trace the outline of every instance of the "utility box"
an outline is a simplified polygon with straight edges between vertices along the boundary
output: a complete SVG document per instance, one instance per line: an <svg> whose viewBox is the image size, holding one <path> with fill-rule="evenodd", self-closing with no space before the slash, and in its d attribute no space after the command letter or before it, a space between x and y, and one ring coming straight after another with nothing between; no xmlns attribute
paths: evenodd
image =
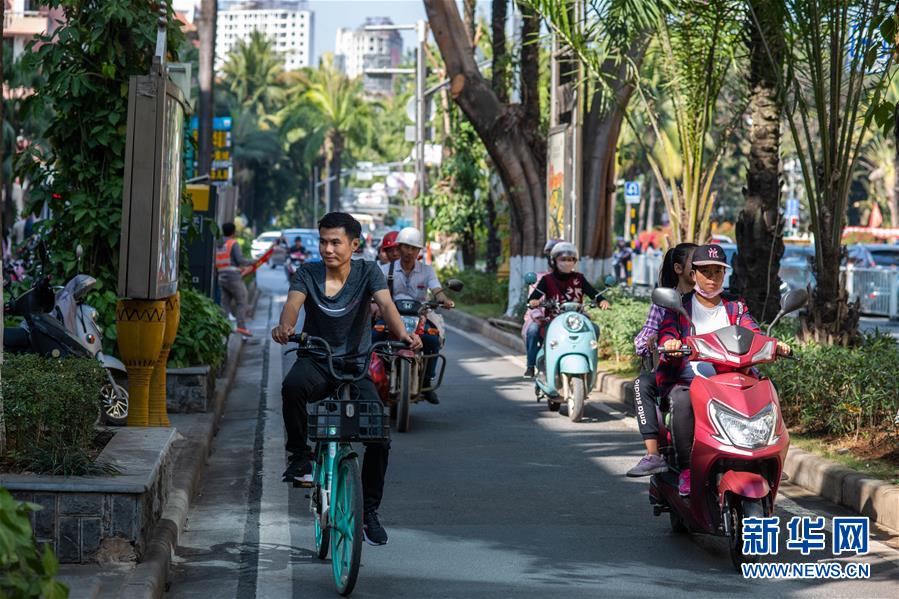
<svg viewBox="0 0 899 599"><path fill-rule="evenodd" d="M187 185L187 191L192 200L194 225L199 229L200 233L199 237L187 244L188 265L194 287L212 299L214 293L214 281L215 273L214 262L216 237L214 227L217 210L218 196L218 187L214 185Z"/></svg>
<svg viewBox="0 0 899 599"><path fill-rule="evenodd" d="M170 80L163 66L155 64L150 75L130 77L123 195L118 294L124 298L158 300L171 296L177 291L180 229L180 213L184 127L187 104L179 87Z"/></svg>

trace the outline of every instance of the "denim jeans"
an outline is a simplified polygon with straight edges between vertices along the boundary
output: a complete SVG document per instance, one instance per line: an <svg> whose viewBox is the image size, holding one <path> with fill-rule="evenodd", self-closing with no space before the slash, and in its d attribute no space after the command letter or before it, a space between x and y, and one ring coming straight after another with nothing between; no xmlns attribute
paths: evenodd
<svg viewBox="0 0 899 599"><path fill-rule="evenodd" d="M540 345L540 325L533 323L528 327L526 334L527 367L531 368L536 366L536 361Z"/></svg>

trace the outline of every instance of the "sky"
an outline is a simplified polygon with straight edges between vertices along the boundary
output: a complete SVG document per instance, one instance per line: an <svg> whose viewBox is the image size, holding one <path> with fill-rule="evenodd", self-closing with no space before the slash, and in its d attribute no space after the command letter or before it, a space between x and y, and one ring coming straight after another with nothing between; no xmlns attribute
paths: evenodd
<svg viewBox="0 0 899 599"><path fill-rule="evenodd" d="M341 27L356 28L362 25L367 16L390 17L395 24L414 24L417 20L426 18L422 0L308 0L307 5L314 13L314 33L313 64L317 64L323 52L334 52L337 29ZM199 0L173 0L173 5L176 10L190 12L191 8L200 4ZM416 42L415 32L402 32L404 43L404 50L413 47Z"/></svg>

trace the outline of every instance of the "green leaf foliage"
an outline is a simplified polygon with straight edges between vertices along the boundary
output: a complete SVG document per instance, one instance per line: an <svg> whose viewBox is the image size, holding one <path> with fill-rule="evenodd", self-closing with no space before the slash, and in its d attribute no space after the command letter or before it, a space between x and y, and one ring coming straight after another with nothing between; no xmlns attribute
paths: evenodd
<svg viewBox="0 0 899 599"><path fill-rule="evenodd" d="M210 364L215 370L227 355L227 340L231 330L231 325L218 306L208 297L193 289L181 289L181 312L182 316L177 337L173 345L169 358L168 366L174 368Z"/></svg>
<svg viewBox="0 0 899 599"><path fill-rule="evenodd" d="M42 509L39 505L16 501L6 489L0 488L0 598L9 598L23 599L27 598L66 599L70 590L64 585L54 580L58 570L58 561L50 548L45 545L41 551L36 545L29 519L29 513Z"/></svg>
<svg viewBox="0 0 899 599"><path fill-rule="evenodd" d="M93 462L89 455L94 436L94 426L101 409L101 388L107 380L105 371L97 360L88 358L46 358L35 355L7 355L2 366L2 389L7 436L6 455L1 456L19 469L48 474L81 475L105 471L104 467Z"/></svg>
<svg viewBox="0 0 899 599"><path fill-rule="evenodd" d="M16 163L17 175L31 180L31 209L38 212L45 206L51 209L53 217L41 223L38 228L50 246L57 282L63 282L81 270L97 278L98 287L88 300L99 310L107 349L111 349L115 339L114 297L117 284L129 77L149 73L155 47L158 15L156 4L140 0L44 0L43 5L64 10L64 23L51 35L39 36L29 44L21 62L26 71L42 74L44 81L27 100L27 108L32 115L49 115L39 141L18 156ZM168 49L180 48L184 37L168 3ZM84 258L79 270L74 251L79 244L84 248ZM178 58L170 51L170 59Z"/></svg>

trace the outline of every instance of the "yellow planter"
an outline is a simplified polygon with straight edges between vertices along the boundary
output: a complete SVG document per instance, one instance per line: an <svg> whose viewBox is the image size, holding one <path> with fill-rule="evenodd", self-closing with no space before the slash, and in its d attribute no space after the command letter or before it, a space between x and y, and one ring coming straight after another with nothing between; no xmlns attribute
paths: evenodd
<svg viewBox="0 0 899 599"><path fill-rule="evenodd" d="M128 426L149 426L149 396L151 377L161 351L166 331L166 302L162 300L119 300L117 304L116 316L119 352L128 372L129 388L129 410L127 422Z"/></svg>
<svg viewBox="0 0 899 599"><path fill-rule="evenodd" d="M165 332L161 349L151 379L150 385L148 414L150 426L171 426L167 417L166 402L166 368L169 354L180 324L180 293L176 293L165 300Z"/></svg>

